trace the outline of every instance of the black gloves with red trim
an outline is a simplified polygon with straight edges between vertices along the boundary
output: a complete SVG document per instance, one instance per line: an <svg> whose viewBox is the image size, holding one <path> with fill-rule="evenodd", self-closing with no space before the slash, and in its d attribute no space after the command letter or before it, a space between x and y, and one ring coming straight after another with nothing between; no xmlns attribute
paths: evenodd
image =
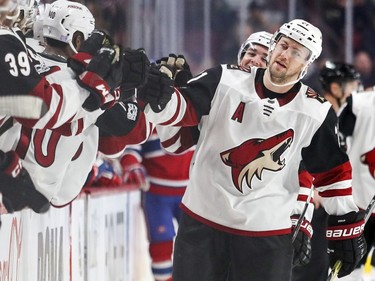
<svg viewBox="0 0 375 281"><path fill-rule="evenodd" d="M136 88L144 85L147 79L150 63L143 49L131 50L133 49L126 49L122 52L120 46L114 44L110 37L105 33L96 29L91 35L82 45L78 53L69 58L68 65L77 75L77 81L80 86L88 90L91 93L84 103L82 107L88 111L93 111L99 108L105 109L114 105L118 100L122 99L121 95L126 95L128 90Z"/></svg>
<svg viewBox="0 0 375 281"><path fill-rule="evenodd" d="M186 86L188 81L192 76L189 65L183 55L176 56L175 54L170 54L169 57L164 57L161 59L156 61L156 64L152 65L146 85L138 89L137 98L145 105L149 104L152 110L157 113L163 110L168 102L169 102L174 92L174 86L181 87Z"/></svg>
<svg viewBox="0 0 375 281"><path fill-rule="evenodd" d="M48 200L40 192L36 190L28 172L22 167L21 162L17 154L13 151L6 152L0 151L0 192L2 196L3 203L8 212L19 211L27 207L31 208L35 213L43 213L49 210L50 204Z"/></svg>
<svg viewBox="0 0 375 281"><path fill-rule="evenodd" d="M341 260L343 264L338 274L339 278L350 274L355 268L367 251L367 247L363 232L365 223L364 219L365 211L353 212L340 216L329 215L328 220L328 226L326 232L326 237L328 241L328 251L331 269L338 260Z"/></svg>
<svg viewBox="0 0 375 281"><path fill-rule="evenodd" d="M372 177L375 178L375 147L374 149L366 153L361 156L361 162L364 164L368 165L368 169Z"/></svg>
<svg viewBox="0 0 375 281"><path fill-rule="evenodd" d="M293 266L302 266L307 264L310 262L312 253L311 248L311 238L313 234L313 229L311 223L307 219L303 219L295 239L293 242L294 251L293 262ZM294 233L294 230L297 225L298 221L300 217L299 215L294 215L291 217L292 225L292 233Z"/></svg>

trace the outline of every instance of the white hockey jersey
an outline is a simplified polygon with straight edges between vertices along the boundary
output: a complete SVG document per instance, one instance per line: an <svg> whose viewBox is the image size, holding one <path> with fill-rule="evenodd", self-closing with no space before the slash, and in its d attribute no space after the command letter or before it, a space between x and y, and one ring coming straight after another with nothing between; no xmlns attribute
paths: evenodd
<svg viewBox="0 0 375 281"><path fill-rule="evenodd" d="M353 168L353 195L355 203L362 209L366 209L370 201L375 194L375 180L369 172L367 165L362 163L360 158L364 154L374 149L375 145L375 92L371 91L372 92L361 92L352 94L348 99L347 105L340 116L340 131L343 131L343 134L348 137L348 142L347 151Z"/></svg>
<svg viewBox="0 0 375 281"><path fill-rule="evenodd" d="M165 126L200 126L200 136L190 169L190 181L182 201L184 211L202 222L222 230L240 235L259 236L279 235L290 233L291 227L290 216L299 191L298 168L302 159L307 169L314 177L314 185L322 196L328 213L341 215L353 210L358 210L353 201L351 187L351 167L346 154L340 150L336 133L337 118L330 105L305 85L298 83L287 93L279 94L271 92L265 88L262 81L264 70L252 68L250 73L229 65L223 65L204 72L191 80L186 88L179 89L162 112L154 114L148 105L145 110L150 121Z"/></svg>

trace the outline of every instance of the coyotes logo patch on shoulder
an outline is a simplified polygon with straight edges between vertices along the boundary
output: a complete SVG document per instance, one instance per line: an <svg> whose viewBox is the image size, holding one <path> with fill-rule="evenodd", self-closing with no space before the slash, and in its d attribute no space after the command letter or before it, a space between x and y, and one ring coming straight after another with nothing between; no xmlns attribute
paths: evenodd
<svg viewBox="0 0 375 281"><path fill-rule="evenodd" d="M246 67L243 67L239 65L231 64L227 64L227 69L237 70L241 70L249 73L251 72L251 69Z"/></svg>
<svg viewBox="0 0 375 281"><path fill-rule="evenodd" d="M245 178L248 187L252 189L251 183L254 175L260 180L261 180L263 170L276 171L282 170L285 166L285 159L281 159L282 155L292 144L294 137L294 131L290 129L266 139L254 138L256 139L250 139L242 143L241 145L220 153L221 158L224 163L225 164L231 167L232 180L236 188L243 194L242 183Z"/></svg>

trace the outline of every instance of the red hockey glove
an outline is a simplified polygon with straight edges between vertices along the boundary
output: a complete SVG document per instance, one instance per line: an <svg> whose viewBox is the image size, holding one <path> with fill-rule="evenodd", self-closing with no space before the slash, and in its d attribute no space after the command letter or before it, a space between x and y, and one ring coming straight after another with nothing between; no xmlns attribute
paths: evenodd
<svg viewBox="0 0 375 281"><path fill-rule="evenodd" d="M122 77L121 67L122 69L122 63L119 59L118 53L119 49L108 47L103 47L98 52L91 60L85 71L80 75L78 76L77 80L81 87L87 89L90 93L89 97L85 101L82 106L88 111L94 111L103 105L108 97L112 92L116 88L120 85Z"/></svg>
<svg viewBox="0 0 375 281"><path fill-rule="evenodd" d="M112 172L108 171L106 171L102 173L101 174L94 184L95 186L104 187L115 186L119 186L123 183L121 177Z"/></svg>
<svg viewBox="0 0 375 281"><path fill-rule="evenodd" d="M145 85L149 71L150 67L150 61L145 53L144 49L139 49L135 50L127 48L123 53L123 76L121 86L122 91L126 91L140 87Z"/></svg>
<svg viewBox="0 0 375 281"><path fill-rule="evenodd" d="M367 246L363 234L365 220L364 222L365 211L360 211L357 213L353 212L340 216L329 215L328 220L328 226L326 232L326 237L328 241L328 250L330 265L332 269L334 265L340 259L343 263L338 275L339 278L350 274L355 268L367 251Z"/></svg>
<svg viewBox="0 0 375 281"><path fill-rule="evenodd" d="M148 191L150 187L150 185L147 179L147 173L143 165L139 163L133 155L129 154L125 154L120 161L123 171L123 182L126 184L133 184L140 188L140 189L144 191Z"/></svg>
<svg viewBox="0 0 375 281"><path fill-rule="evenodd" d="M40 192L36 190L34 185L27 171L22 166L18 155L13 151L5 153L0 150L0 193L2 193L3 203L8 212L19 211L29 206L35 213L44 213L49 209L50 205L48 200Z"/></svg>
<svg viewBox="0 0 375 281"><path fill-rule="evenodd" d="M166 74L160 71L158 66L151 66L147 82L145 86L138 89L137 98L146 105L149 104L152 110L157 113L161 111L165 108L167 104L170 100L174 91L173 84L174 86L174 81ZM168 67L163 67L169 71Z"/></svg>
<svg viewBox="0 0 375 281"><path fill-rule="evenodd" d="M311 224L308 220L304 219L301 224L296 237L293 243L294 251L293 262L293 266L301 266L305 265L309 263L311 259L311 239L313 231ZM294 215L291 217L292 225L292 234L298 222L300 215Z"/></svg>
<svg viewBox="0 0 375 281"><path fill-rule="evenodd" d="M370 171L371 176L375 178L375 147L374 149L366 153L361 156L361 162L368 165L369 173Z"/></svg>

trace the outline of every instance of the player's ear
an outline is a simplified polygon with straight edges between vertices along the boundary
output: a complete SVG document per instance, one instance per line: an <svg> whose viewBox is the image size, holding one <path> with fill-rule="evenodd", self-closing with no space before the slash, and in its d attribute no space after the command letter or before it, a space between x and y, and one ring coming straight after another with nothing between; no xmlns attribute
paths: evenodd
<svg viewBox="0 0 375 281"><path fill-rule="evenodd" d="M73 36L72 41L73 45L77 51L78 49L79 51L80 47L84 41L84 37L82 33L78 31L76 31Z"/></svg>

